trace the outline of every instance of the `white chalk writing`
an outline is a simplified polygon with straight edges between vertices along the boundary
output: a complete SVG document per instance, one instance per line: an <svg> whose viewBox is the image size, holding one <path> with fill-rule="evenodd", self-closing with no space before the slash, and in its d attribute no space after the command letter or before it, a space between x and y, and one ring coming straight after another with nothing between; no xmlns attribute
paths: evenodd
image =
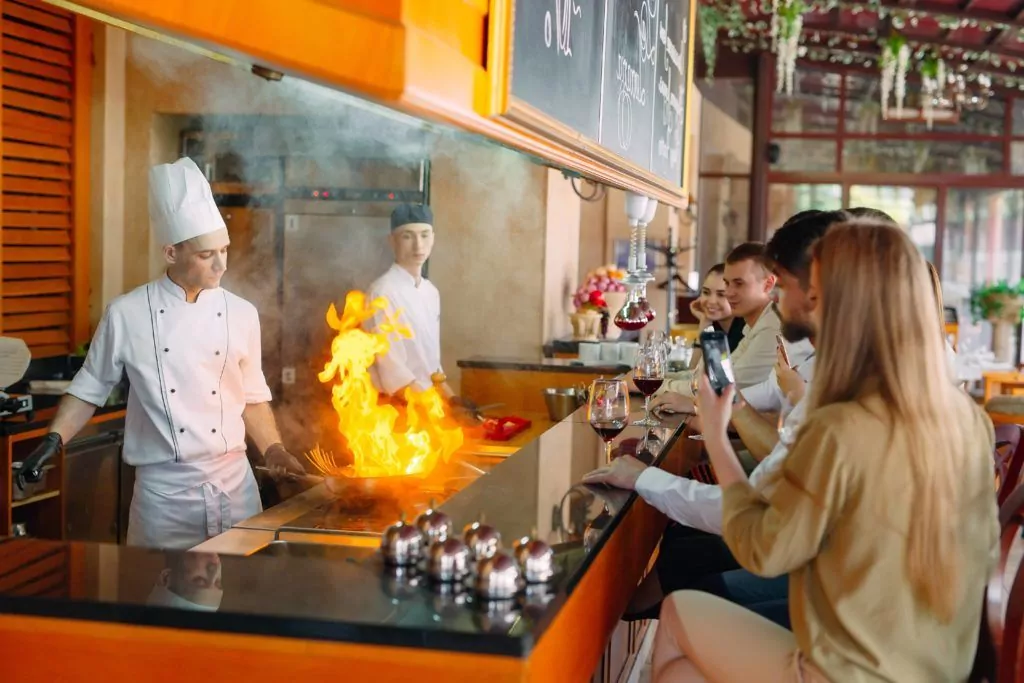
<svg viewBox="0 0 1024 683"><path fill-rule="evenodd" d="M568 58L572 56L571 33L573 16L582 17L582 8L573 0L554 0L555 10L555 37L557 41L557 51ZM550 48L552 44L552 14L549 10L545 15L544 31L545 45Z"/></svg>

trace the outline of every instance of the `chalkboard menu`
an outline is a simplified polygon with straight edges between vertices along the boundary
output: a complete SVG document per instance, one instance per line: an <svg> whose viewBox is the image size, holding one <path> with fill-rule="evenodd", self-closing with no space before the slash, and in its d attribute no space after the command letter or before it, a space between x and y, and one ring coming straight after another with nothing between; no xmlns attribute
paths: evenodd
<svg viewBox="0 0 1024 683"><path fill-rule="evenodd" d="M630 162L678 186L682 180L690 28L690 0L515 0L511 88L511 95Z"/></svg>
<svg viewBox="0 0 1024 683"><path fill-rule="evenodd" d="M512 60L511 94L594 141L599 139L600 111L598 96L602 73L601 57L603 48L605 16L605 0L516 0Z"/></svg>

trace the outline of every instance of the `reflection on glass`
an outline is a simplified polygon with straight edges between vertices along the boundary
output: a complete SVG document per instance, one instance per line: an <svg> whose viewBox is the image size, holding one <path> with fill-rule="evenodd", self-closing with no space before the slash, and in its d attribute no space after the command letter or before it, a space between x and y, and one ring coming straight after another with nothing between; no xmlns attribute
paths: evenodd
<svg viewBox="0 0 1024 683"><path fill-rule="evenodd" d="M167 552L166 557L166 566L157 576L146 604L185 610L214 612L219 609L223 597L222 578L222 565L219 555L214 553L194 552Z"/></svg>
<svg viewBox="0 0 1024 683"><path fill-rule="evenodd" d="M794 91L792 95L776 94L773 99L772 130L778 132L832 132L837 130L839 117L841 78L841 74L815 69L801 68L795 73L794 84Z"/></svg>
<svg viewBox="0 0 1024 683"><path fill-rule="evenodd" d="M943 292L946 305L958 306L965 314L971 288L990 282L1005 280L1014 283L1022 277L1022 246L1024 242L1024 190L984 189L949 189L947 196L942 269Z"/></svg>
<svg viewBox="0 0 1024 683"><path fill-rule="evenodd" d="M779 148L778 161L770 166L773 171L805 172L828 172L835 171L837 166L837 139L816 139L782 138L772 140Z"/></svg>
<svg viewBox="0 0 1024 683"><path fill-rule="evenodd" d="M714 140L715 144L700 145L700 172L705 173L732 173L749 174L752 167L754 90L752 79L734 79L716 78L712 82L702 81L698 83L701 96L701 140Z"/></svg>
<svg viewBox="0 0 1024 683"><path fill-rule="evenodd" d="M813 184L773 184L769 186L768 213L768 238L789 218L799 212L812 209L827 210L837 210L842 208L842 189L840 185Z"/></svg>
<svg viewBox="0 0 1024 683"><path fill-rule="evenodd" d="M698 240L699 255L698 268L702 274L712 265L722 261L725 254L739 244L747 240L749 231L750 180L746 178L701 178L699 185Z"/></svg>
<svg viewBox="0 0 1024 683"><path fill-rule="evenodd" d="M886 140L853 139L845 141L843 149L843 171L858 172L883 173L978 175L998 173L1002 171L1004 156L1003 142L999 141L965 143L961 141L927 140Z"/></svg>
<svg viewBox="0 0 1024 683"><path fill-rule="evenodd" d="M936 233L937 205L937 192L935 188L922 187L859 186L855 185L850 188L850 207L869 207L883 211L893 217L897 222L909 235L914 243L929 261L934 261Z"/></svg>

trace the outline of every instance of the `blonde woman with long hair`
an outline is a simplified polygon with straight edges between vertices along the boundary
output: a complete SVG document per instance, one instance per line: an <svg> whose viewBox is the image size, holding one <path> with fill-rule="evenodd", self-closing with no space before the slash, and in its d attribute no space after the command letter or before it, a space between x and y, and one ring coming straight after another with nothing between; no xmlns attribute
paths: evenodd
<svg viewBox="0 0 1024 683"><path fill-rule="evenodd" d="M707 594L685 591L673 594L663 605L654 658L655 681L790 681L846 683L873 681L923 682L966 681L977 643L985 582L997 554L998 526L992 475L993 429L985 413L947 380L942 339L935 332L935 301L925 261L899 227L857 221L832 228L815 247L810 296L816 303L818 364L810 389L808 413L779 475L781 479L768 500L759 497L750 486L726 436L733 390L717 396L704 379L699 395L706 445L724 491L723 536L740 565L764 577L788 573L792 634L747 610Z"/></svg>

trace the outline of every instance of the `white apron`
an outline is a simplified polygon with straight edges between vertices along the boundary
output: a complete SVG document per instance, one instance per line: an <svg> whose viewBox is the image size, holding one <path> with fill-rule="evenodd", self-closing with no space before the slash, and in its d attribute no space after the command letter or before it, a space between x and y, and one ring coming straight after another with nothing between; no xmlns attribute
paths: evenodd
<svg viewBox="0 0 1024 683"><path fill-rule="evenodd" d="M262 511L258 488L245 452L236 452L200 462L147 465L137 468L129 521L127 545L157 547L171 549L189 549L229 529L235 524Z"/></svg>

